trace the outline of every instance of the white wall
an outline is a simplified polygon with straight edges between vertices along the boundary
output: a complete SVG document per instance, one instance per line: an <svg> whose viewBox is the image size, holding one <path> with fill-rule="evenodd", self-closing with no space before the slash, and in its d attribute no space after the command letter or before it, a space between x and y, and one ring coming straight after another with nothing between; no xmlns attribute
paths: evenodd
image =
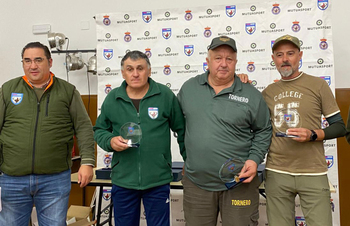
<svg viewBox="0 0 350 226"><path fill-rule="evenodd" d="M132 0L126 1L114 1L100 0L96 1L78 0L62 0L58 1L48 0L18 0L12 1L0 0L1 5L0 10L0 26L1 30L0 39L0 64L1 68L0 85L12 78L23 75L20 53L24 45L32 41L39 41L48 46L47 35L33 35L31 26L41 24L51 24L51 32L57 32L65 34L70 40L69 49L73 50L80 49L96 49L96 32L95 23L93 18L94 14L111 12L126 11L161 9L181 7L192 7L200 5L216 5L233 4L233 1L219 0L205 3L199 0L181 0L171 1L167 0L149 1ZM347 74L350 70L350 57L349 38L349 32L350 10L345 0L329 0L329 4L332 4L332 16L333 38L335 62L335 84L336 88L350 88L350 80ZM75 85L82 94L88 94L86 67L78 71L73 71L69 73L69 81ZM58 77L66 79L66 74L64 65L65 55L53 54L53 65L52 70ZM91 94L97 94L97 80L96 75L89 74L90 80ZM92 53L87 54L83 54L83 59L87 62ZM90 25L88 30L82 29L81 23ZM236 0L234 4L241 2L253 2L255 1ZM306 1L315 1L315 5L318 0L303 0ZM288 0L280 0L279 3Z"/></svg>

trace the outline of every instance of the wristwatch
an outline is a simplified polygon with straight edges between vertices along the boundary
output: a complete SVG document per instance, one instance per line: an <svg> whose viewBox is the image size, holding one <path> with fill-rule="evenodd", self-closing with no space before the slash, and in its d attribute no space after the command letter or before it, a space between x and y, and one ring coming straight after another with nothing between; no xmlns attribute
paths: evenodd
<svg viewBox="0 0 350 226"><path fill-rule="evenodd" d="M318 137L316 132L313 130L309 130L311 131L310 140L311 141L315 141L317 138Z"/></svg>

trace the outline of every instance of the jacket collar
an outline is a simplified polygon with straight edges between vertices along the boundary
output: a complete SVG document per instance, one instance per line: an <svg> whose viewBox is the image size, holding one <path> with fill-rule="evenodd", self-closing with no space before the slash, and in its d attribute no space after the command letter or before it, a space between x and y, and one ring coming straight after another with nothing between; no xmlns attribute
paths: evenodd
<svg viewBox="0 0 350 226"><path fill-rule="evenodd" d="M48 82L43 85L42 88L45 88L45 91L52 86L53 82L53 79L55 75L51 72L50 71L50 76ZM34 88L32 84L29 80L26 75L23 75L22 77L25 82L33 89Z"/></svg>

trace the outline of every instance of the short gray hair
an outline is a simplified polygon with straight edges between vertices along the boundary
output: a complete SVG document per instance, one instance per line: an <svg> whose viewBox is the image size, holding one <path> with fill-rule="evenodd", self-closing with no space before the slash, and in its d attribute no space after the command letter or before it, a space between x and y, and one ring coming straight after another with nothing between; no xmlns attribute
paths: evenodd
<svg viewBox="0 0 350 226"><path fill-rule="evenodd" d="M131 51L125 54L126 55L122 58L121 63L121 69L123 69L124 64L125 60L129 59L129 58L134 61L139 59L143 59L145 60L147 64L149 69L151 68L151 65L149 59L146 54L141 52L142 51L135 50L133 51Z"/></svg>

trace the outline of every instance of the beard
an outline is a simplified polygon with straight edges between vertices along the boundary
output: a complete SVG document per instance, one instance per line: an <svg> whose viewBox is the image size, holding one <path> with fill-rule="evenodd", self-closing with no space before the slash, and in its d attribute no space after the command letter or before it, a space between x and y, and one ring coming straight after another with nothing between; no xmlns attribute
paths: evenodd
<svg viewBox="0 0 350 226"><path fill-rule="evenodd" d="M289 77L294 74L295 71L293 67L289 63L285 63L280 66L282 67L278 69L280 70L278 70L282 77L285 78ZM286 70L288 69L283 69L283 66L290 66L290 69Z"/></svg>

